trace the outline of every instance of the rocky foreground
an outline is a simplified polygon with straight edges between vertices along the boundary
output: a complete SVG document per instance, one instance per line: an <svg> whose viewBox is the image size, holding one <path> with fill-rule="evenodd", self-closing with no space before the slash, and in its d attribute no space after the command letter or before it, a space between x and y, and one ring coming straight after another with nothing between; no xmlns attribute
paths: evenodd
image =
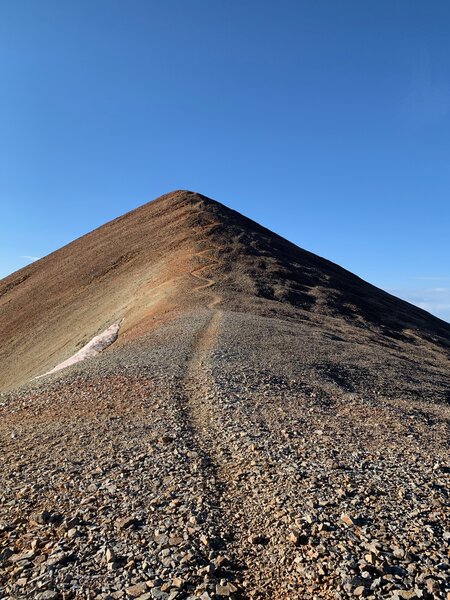
<svg viewBox="0 0 450 600"><path fill-rule="evenodd" d="M225 311L223 306L185 315L132 343L105 351L104 355L0 397L0 597L44 600L77 598L114 599L262 598L269 599L323 598L450 599L449 405L432 390L443 389L442 373L422 379L423 396L396 381L394 360L384 371L363 368L367 348L360 346L360 363L350 372L336 367L336 348L341 346L345 365L345 340L330 350L325 337L304 325ZM369 356L372 367L386 352L381 346ZM411 363L410 379L413 383L420 365Z"/></svg>

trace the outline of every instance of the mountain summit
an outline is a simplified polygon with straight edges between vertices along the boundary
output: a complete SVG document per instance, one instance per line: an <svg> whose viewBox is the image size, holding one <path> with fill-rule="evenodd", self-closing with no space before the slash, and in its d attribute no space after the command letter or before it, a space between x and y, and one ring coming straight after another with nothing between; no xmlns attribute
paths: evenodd
<svg viewBox="0 0 450 600"><path fill-rule="evenodd" d="M450 325L382 291L333 263L300 248L218 202L189 191L175 191L126 214L0 281L0 447L3 457L0 473L0 597L9 598L63 599L158 598L165 600L232 598L288 599L305 598L445 598L448 591L448 481Z"/></svg>

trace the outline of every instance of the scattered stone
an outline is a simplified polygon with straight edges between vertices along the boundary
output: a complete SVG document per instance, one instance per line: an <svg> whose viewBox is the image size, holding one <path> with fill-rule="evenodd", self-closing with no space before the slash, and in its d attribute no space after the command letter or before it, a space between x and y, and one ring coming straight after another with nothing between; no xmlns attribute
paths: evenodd
<svg viewBox="0 0 450 600"><path fill-rule="evenodd" d="M55 591L50 590L46 590L46 591L41 592L36 595L36 600L56 600L59 598L59 594Z"/></svg>
<svg viewBox="0 0 450 600"><path fill-rule="evenodd" d="M178 588L182 588L184 584L184 580L179 577L173 577L171 581L171 587Z"/></svg>
<svg viewBox="0 0 450 600"><path fill-rule="evenodd" d="M71 556L65 552L61 551L50 555L46 562L47 566L50 567L66 563L70 560Z"/></svg>
<svg viewBox="0 0 450 600"><path fill-rule="evenodd" d="M35 556L35 551L33 550L29 550L23 552L19 554L14 554L9 557L9 561L12 563L17 563L23 561L28 561L32 560Z"/></svg>
<svg viewBox="0 0 450 600"><path fill-rule="evenodd" d="M170 537L168 541L171 546L177 546L181 545L184 541L182 537L176 536L172 536L174 537Z"/></svg>
<svg viewBox="0 0 450 600"><path fill-rule="evenodd" d="M81 519L78 517L74 517L67 519L65 522L66 528L69 530L77 527L81 525Z"/></svg>
<svg viewBox="0 0 450 600"><path fill-rule="evenodd" d="M115 523L117 529L123 530L133 526L136 525L137 521L134 517L129 516L125 516L116 520Z"/></svg>
<svg viewBox="0 0 450 600"><path fill-rule="evenodd" d="M45 510L31 514L30 521L39 525L44 525L50 523L52 515L51 512L47 511L48 510Z"/></svg>
<svg viewBox="0 0 450 600"><path fill-rule="evenodd" d="M268 541L266 537L261 535L250 535L248 539L248 540L250 543L251 544L257 545L257 544L261 545L265 545L267 542Z"/></svg>
<svg viewBox="0 0 450 600"><path fill-rule="evenodd" d="M168 600L169 594L165 592L164 593L161 589L154 587L156 588L151 589L151 594L152 598L154 598L158 600Z"/></svg>
<svg viewBox="0 0 450 600"><path fill-rule="evenodd" d="M3 563L7 562L10 557L13 556L14 556L14 550L11 548L7 547L0 551L0 565Z"/></svg>
<svg viewBox="0 0 450 600"><path fill-rule="evenodd" d="M148 588L146 583L139 583L129 587L125 590L127 595L132 598L137 598L144 594L148 591Z"/></svg>
<svg viewBox="0 0 450 600"><path fill-rule="evenodd" d="M220 596L224 596L229 597L232 593L237 592L237 588L232 583L228 582L223 582L216 584L216 588L215 590L217 595Z"/></svg>
<svg viewBox="0 0 450 600"><path fill-rule="evenodd" d="M353 519L347 514L346 513L342 513L340 518L342 522L349 526L351 526L355 525L355 523Z"/></svg>
<svg viewBox="0 0 450 600"><path fill-rule="evenodd" d="M109 548L108 548L105 553L105 559L107 563L111 563L116 561L116 556L114 552Z"/></svg>
<svg viewBox="0 0 450 600"><path fill-rule="evenodd" d="M291 531L288 537L289 542L290 542L295 546L299 546L308 544L309 538L309 536L301 534L302 533L295 531Z"/></svg>

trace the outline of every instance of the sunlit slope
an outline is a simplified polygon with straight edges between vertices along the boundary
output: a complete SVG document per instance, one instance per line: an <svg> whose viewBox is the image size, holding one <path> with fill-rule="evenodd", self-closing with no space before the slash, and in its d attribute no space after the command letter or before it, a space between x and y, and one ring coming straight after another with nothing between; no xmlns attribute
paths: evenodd
<svg viewBox="0 0 450 600"><path fill-rule="evenodd" d="M96 334L118 319L124 319L121 332L124 336L144 319L149 326L155 319L173 311L179 304L178 287L188 290L193 285L189 274L195 242L191 221L193 216L191 195L174 193L163 197L107 224L4 279L0 283L0 388L15 385L50 369L79 349Z"/></svg>

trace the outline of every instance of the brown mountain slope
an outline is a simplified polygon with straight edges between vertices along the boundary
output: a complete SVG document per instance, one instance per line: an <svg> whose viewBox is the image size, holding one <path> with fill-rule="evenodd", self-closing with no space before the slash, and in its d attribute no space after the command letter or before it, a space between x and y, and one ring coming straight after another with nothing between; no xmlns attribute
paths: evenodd
<svg viewBox="0 0 450 600"><path fill-rule="evenodd" d="M174 192L121 217L0 282L0 388L0 423L0 598L48 600L122 600L319 599L448 599L449 595L450 476L449 325L367 283L342 268L297 247L219 203L190 192ZM97 356L31 382L30 378L50 370L116 321L121 321L118 339Z"/></svg>
<svg viewBox="0 0 450 600"><path fill-rule="evenodd" d="M220 295L223 309L280 318L316 322L330 333L367 338L371 342L395 347L397 341L433 356L449 347L450 326L427 313L374 287L334 264L299 248L223 205L197 194L179 191L166 195L107 224L8 277L0 282L0 389L19 384L47 371L82 347L88 340L118 319L123 319L119 340L123 342L152 328L172 314L204 306L213 281L215 293ZM209 281L201 277L202 272L215 276Z"/></svg>

